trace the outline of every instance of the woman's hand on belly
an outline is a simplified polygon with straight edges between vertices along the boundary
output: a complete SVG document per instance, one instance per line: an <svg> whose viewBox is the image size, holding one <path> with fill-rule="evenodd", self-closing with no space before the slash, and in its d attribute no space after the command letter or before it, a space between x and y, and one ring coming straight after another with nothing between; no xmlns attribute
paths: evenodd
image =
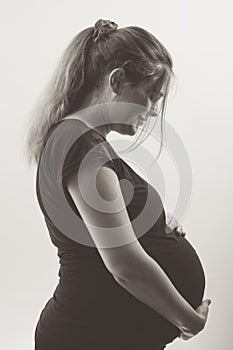
<svg viewBox="0 0 233 350"><path fill-rule="evenodd" d="M183 228L171 213L167 212L166 213L166 221L167 225L166 232L169 233L175 228L176 228L177 233L182 236L185 237L186 233L184 232Z"/></svg>
<svg viewBox="0 0 233 350"><path fill-rule="evenodd" d="M201 305L198 306L195 311L199 314L200 318L200 326L199 324L197 328L196 326L191 330L189 330L184 328L181 332L179 337L184 340L188 340L203 330L207 321L207 319L209 311L209 306L211 302L210 298L202 301Z"/></svg>

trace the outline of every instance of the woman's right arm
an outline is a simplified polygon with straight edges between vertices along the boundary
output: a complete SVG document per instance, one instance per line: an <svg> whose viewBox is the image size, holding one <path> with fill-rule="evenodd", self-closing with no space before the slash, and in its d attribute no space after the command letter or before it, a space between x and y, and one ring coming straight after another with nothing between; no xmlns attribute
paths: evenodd
<svg viewBox="0 0 233 350"><path fill-rule="evenodd" d="M108 204L105 211L102 206L100 211L88 205L86 201L82 198L82 194L88 193L92 179L93 169L87 167L84 171L85 183L82 183L82 189L81 193L78 184L77 176L74 176L68 180L67 188L93 239L106 267L110 272L119 284L135 297L159 313L174 325L179 328L184 336L183 339L187 339L201 331L204 327L206 322L207 314L199 313L193 309L191 305L187 302L177 290L159 264L148 255L138 241L135 235L127 212L117 176L113 170L106 167L101 167L96 178L96 188L100 195L106 202L110 201L112 206L112 200L117 199L116 205L112 207L112 212L108 212ZM121 235L127 237L135 237L134 241L125 245L107 248L100 248L101 244L99 238L99 229L102 227L117 227L120 231Z"/></svg>

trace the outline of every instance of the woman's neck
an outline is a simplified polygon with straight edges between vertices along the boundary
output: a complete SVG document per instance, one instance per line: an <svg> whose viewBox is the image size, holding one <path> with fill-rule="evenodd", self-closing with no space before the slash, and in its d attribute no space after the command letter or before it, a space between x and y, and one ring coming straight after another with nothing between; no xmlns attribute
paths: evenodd
<svg viewBox="0 0 233 350"><path fill-rule="evenodd" d="M63 118L63 120L66 119L76 119L80 120L85 123L88 127L95 130L99 133L106 139L107 134L111 131L111 128L109 124L105 124L107 123L103 120L97 120L96 117L93 123L93 117L91 118L87 116L83 116L77 111L76 113L70 114Z"/></svg>

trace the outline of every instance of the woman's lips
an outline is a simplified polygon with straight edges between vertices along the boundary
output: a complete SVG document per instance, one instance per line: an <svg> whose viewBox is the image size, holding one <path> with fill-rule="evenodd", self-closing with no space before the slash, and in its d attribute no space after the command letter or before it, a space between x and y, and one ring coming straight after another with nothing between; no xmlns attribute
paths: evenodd
<svg viewBox="0 0 233 350"><path fill-rule="evenodd" d="M143 115L139 114L135 119L134 125L137 127L137 126L142 125L146 120L148 118Z"/></svg>
<svg viewBox="0 0 233 350"><path fill-rule="evenodd" d="M138 119L138 125L142 125L144 122L144 121L140 119L139 121Z"/></svg>

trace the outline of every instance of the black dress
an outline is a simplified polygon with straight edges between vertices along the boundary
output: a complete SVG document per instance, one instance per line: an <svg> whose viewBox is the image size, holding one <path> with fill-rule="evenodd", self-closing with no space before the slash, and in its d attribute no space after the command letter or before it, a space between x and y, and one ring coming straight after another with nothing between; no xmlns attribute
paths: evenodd
<svg viewBox="0 0 233 350"><path fill-rule="evenodd" d="M195 308L201 303L204 294L205 284L204 272L199 258L195 250L186 238L177 234L175 229L169 234L165 232L166 224L165 212L158 192L115 153L113 149L106 139L95 130L90 128L83 122L77 119L64 119L53 126L48 133L47 141L38 163L36 178L36 188L38 201L52 242L57 248L60 266L58 274L59 282L54 291L53 295L46 303L41 313L35 329L35 350L44 350L152 350L162 349L179 335L179 329L158 313L140 301L118 284L106 268L92 239L82 220L76 207L66 187L66 179L73 171L77 170L86 153L94 149L94 158L100 160L116 172L119 180L126 179L130 181L133 186L133 197L127 205L127 210L133 226L134 219L140 216L147 200L149 191L152 196L152 204L148 208L146 213L148 220L153 216L157 218L156 222L148 229L146 233L138 238L145 251L161 266L182 296ZM122 192L125 200L128 194L125 187L121 185Z"/></svg>

